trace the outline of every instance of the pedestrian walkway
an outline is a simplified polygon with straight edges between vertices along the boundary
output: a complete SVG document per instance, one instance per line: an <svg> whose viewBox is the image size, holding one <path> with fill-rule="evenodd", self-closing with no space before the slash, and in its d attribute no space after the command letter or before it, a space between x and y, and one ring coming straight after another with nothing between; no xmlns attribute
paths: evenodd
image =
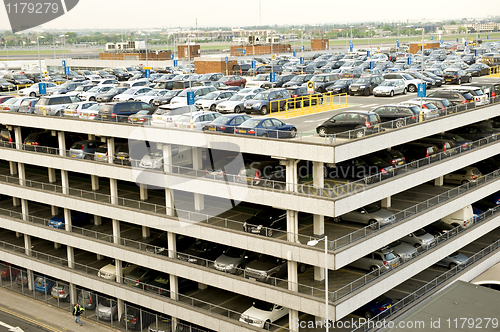
<svg viewBox="0 0 500 332"><path fill-rule="evenodd" d="M81 332L85 331L100 332L119 331L87 319L81 315L82 327L74 322L74 318L70 312L41 302L0 287L0 297L2 300L0 303L0 311L11 314L26 321L39 325L49 331L56 332Z"/></svg>

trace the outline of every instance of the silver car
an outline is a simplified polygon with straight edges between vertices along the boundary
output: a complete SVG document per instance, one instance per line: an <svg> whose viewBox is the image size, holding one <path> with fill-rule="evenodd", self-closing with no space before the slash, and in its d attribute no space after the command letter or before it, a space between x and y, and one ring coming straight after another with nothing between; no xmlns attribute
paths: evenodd
<svg viewBox="0 0 500 332"><path fill-rule="evenodd" d="M245 101L252 99L255 95L253 94L245 94L247 95L240 94L236 94L229 98L229 99L218 104L216 108L218 112L223 113L239 113L244 110L244 105Z"/></svg>
<svg viewBox="0 0 500 332"><path fill-rule="evenodd" d="M61 301L65 301L69 302L70 300L70 289L69 284L60 281L52 287L51 292L52 297L53 297L60 300Z"/></svg>
<svg viewBox="0 0 500 332"><path fill-rule="evenodd" d="M69 156L73 158L90 160L94 160L94 154L97 149L103 142L96 140L86 140L84 141L75 142L71 147L69 151Z"/></svg>
<svg viewBox="0 0 500 332"><path fill-rule="evenodd" d="M163 170L163 151L161 150L152 150L147 154L143 157L139 164L139 167L150 169L161 170Z"/></svg>
<svg viewBox="0 0 500 332"><path fill-rule="evenodd" d="M396 240L388 245L389 248L393 250L393 252L399 256L404 260L402 261L406 261L416 256L417 250L416 248L406 243L401 242L400 240Z"/></svg>
<svg viewBox="0 0 500 332"><path fill-rule="evenodd" d="M118 320L118 314L117 301L112 299L106 298L101 296L97 296L97 306L96 311L98 318L98 319L106 321L117 320Z"/></svg>
<svg viewBox="0 0 500 332"><path fill-rule="evenodd" d="M468 257L458 252L453 253L447 257L436 263L436 265L447 267L451 269L462 264L464 264L468 261Z"/></svg>
<svg viewBox="0 0 500 332"><path fill-rule="evenodd" d="M377 223L379 223L381 227L390 224L395 221L395 215L388 210L381 208L380 204L376 203L373 203L357 209L340 216L333 218L334 222L339 223L345 220L369 225L373 228L378 228Z"/></svg>
<svg viewBox="0 0 500 332"><path fill-rule="evenodd" d="M388 96L392 97L396 94L406 94L407 92L405 84L403 80L399 79L389 79L391 80L386 80L379 85L373 89L373 92L374 96Z"/></svg>
<svg viewBox="0 0 500 332"><path fill-rule="evenodd" d="M436 243L435 238L434 236L428 233L424 230L423 229L419 229L414 232L410 233L404 237L400 239L403 243L404 242L408 243L414 246L415 248L422 247L426 249L432 246Z"/></svg>
<svg viewBox="0 0 500 332"><path fill-rule="evenodd" d="M240 274L249 262L257 258L257 254L240 248L232 247L228 249L214 261L214 266L216 270L233 274Z"/></svg>
<svg viewBox="0 0 500 332"><path fill-rule="evenodd" d="M18 112L22 102L26 101L27 100L38 100L38 98L28 97L18 97L16 98L11 98L7 100L3 103L1 104L1 108L3 111L14 112Z"/></svg>
<svg viewBox="0 0 500 332"><path fill-rule="evenodd" d="M350 266L366 270L375 271L379 269L383 272L387 271L398 266L401 259L390 249L386 247L372 253L368 254L361 258L348 265Z"/></svg>

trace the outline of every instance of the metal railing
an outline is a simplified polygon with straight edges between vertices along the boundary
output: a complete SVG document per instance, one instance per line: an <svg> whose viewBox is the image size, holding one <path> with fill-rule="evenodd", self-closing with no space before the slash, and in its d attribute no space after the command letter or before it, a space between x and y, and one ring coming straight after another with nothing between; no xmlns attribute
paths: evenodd
<svg viewBox="0 0 500 332"><path fill-rule="evenodd" d="M489 218L496 215L500 211L500 207L495 207L485 212L478 216L466 221L467 227L457 226L453 229L435 238L435 245L426 247L422 246L415 249L410 258L400 258L400 263L394 268L386 269L388 270L382 272L380 268L376 269L333 292L330 292L330 300L334 302L355 291L363 287L373 281L389 273L424 253L437 247L442 243L447 241L459 234L460 234L473 228L479 224L489 220Z"/></svg>
<svg viewBox="0 0 500 332"><path fill-rule="evenodd" d="M302 96L276 101L270 101L270 116L283 116L286 118L303 115L312 114L325 111L347 107L347 93L337 94L327 92L323 94L314 93L308 96Z"/></svg>
<svg viewBox="0 0 500 332"><path fill-rule="evenodd" d="M436 289L440 285L449 280L465 269L486 257L500 248L500 241L499 239L472 256L464 263L456 266L443 273L415 291L394 304L389 308L370 319L361 326L351 331L351 332L358 331L368 331L376 327L376 323L382 320L385 320L389 317L400 311L409 305L422 298L426 294Z"/></svg>
<svg viewBox="0 0 500 332"><path fill-rule="evenodd" d="M217 315L237 320L239 319L242 313L196 298L178 293L173 292L169 289L157 287L153 289L146 284L134 280L132 286L136 290L141 290L149 294L153 294L161 296L166 299L188 305L194 308L201 309ZM89 266L70 261L66 259L32 250L28 250L23 247L8 243L4 241L0 241L0 248L4 250L22 254L34 259L59 266L63 269L70 271L79 271L97 278L100 270ZM127 285L128 280L124 277L117 278L122 282L115 280L115 283L123 284ZM288 329L278 325L270 324L271 327L281 328L283 330L288 331ZM113 282L112 279L98 278L103 282ZM46 296L49 290L45 290ZM35 292L35 286L32 291ZM29 255L25 252L29 251Z"/></svg>

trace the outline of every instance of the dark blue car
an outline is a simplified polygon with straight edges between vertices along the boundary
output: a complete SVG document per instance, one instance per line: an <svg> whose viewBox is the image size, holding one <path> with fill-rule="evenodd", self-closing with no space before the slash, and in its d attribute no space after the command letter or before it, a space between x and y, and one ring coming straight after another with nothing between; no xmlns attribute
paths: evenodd
<svg viewBox="0 0 500 332"><path fill-rule="evenodd" d="M293 125L283 123L281 120L274 118L252 118L247 120L239 126L235 128L234 133L236 134L252 136L270 137L273 138L291 138L295 137L297 132L297 128Z"/></svg>
<svg viewBox="0 0 500 332"><path fill-rule="evenodd" d="M234 133L234 128L240 125L247 120L251 118L249 115L243 114L231 114L227 115L224 115L217 118L210 123L205 125L203 128L203 131L212 131L226 133Z"/></svg>
<svg viewBox="0 0 500 332"><path fill-rule="evenodd" d="M88 214L79 212L77 211L71 211L71 222L72 226L81 226L90 223L92 219L92 216ZM57 215L52 217L48 223L49 226L59 229L64 229L65 227L64 211L62 208Z"/></svg>
<svg viewBox="0 0 500 332"><path fill-rule="evenodd" d="M384 295L382 295L362 306L360 309L363 313L366 319L369 319L381 313L390 308L393 304L393 300L389 298Z"/></svg>
<svg viewBox="0 0 500 332"><path fill-rule="evenodd" d="M35 277L34 286L35 290L44 293L50 293L52 288L55 283L54 281L49 279L48 277L42 275L38 275Z"/></svg>

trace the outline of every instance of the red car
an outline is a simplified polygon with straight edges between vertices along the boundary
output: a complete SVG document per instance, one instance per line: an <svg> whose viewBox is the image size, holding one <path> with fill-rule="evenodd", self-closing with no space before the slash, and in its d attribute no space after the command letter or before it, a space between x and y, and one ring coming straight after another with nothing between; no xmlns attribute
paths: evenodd
<svg viewBox="0 0 500 332"><path fill-rule="evenodd" d="M14 267L9 263L3 262L1 262L0 265L0 273L1 279L10 279L11 277L14 279L16 278L19 272L19 269Z"/></svg>
<svg viewBox="0 0 500 332"><path fill-rule="evenodd" d="M230 76L225 76L219 79L219 81L224 83L229 86L239 86L242 88L244 88L246 84L246 79L243 77L236 75L228 75Z"/></svg>

